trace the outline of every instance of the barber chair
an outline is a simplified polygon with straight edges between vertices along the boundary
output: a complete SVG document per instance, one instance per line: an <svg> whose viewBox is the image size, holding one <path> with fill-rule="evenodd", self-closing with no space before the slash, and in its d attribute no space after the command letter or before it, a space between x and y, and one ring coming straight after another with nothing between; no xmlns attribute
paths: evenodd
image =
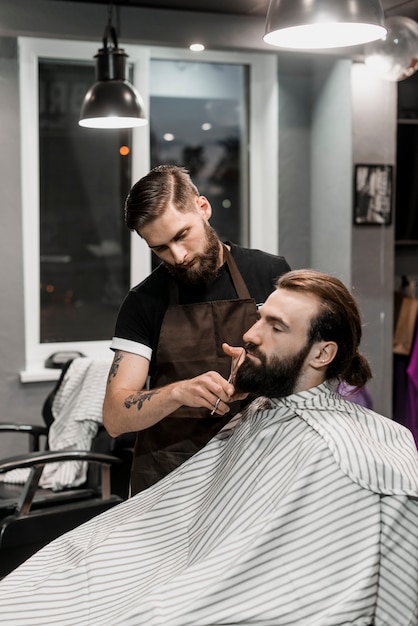
<svg viewBox="0 0 418 626"><path fill-rule="evenodd" d="M63 369L60 379L46 399L42 411L45 426L0 423L0 434L2 438L11 432L27 437L24 454L0 460L0 474L13 470L25 470L25 483L0 482L0 578L5 576L42 547L59 536L123 501L128 496L132 443L133 436L123 438L119 441L111 438L100 425L89 450L70 449L60 450L49 450L48 435L54 419L52 411L53 400L70 364ZM59 490L41 487L39 483L43 470L51 463L74 462L87 462L87 478L82 485L65 487Z"/></svg>

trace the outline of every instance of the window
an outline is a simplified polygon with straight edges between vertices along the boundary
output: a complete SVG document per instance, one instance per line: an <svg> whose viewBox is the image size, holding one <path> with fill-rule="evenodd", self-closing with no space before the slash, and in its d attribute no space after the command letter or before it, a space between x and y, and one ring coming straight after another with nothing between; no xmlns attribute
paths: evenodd
<svg viewBox="0 0 418 626"><path fill-rule="evenodd" d="M123 220L123 204L130 187L153 166L160 163L174 163L188 167L201 193L210 199L213 210L212 224L222 238L277 252L277 131L276 62L274 55L210 53L197 57L188 51L134 46L126 50L132 67L132 80L142 94L150 122L149 126L129 131L108 131L79 128L77 121L82 98L94 79L94 55L98 44L19 38L22 135L22 177L25 297L26 371L20 374L23 381L50 379L55 373L42 369L46 358L57 350L77 350L92 356L107 354L118 309L127 289L147 276L151 268L151 254L137 235L129 235Z"/></svg>
<svg viewBox="0 0 418 626"><path fill-rule="evenodd" d="M82 99L94 80L94 66L82 62L39 59L38 65L39 85L39 170L40 192L39 212L40 226L40 343L47 343L109 340L121 301L129 288L129 233L123 223L123 210L124 200L131 186L131 170L132 132L125 130L111 130L107 132L79 127L78 120Z"/></svg>
<svg viewBox="0 0 418 626"><path fill-rule="evenodd" d="M213 212L211 223L222 240L230 240L241 245L248 245L248 169L247 134L248 104L246 96L248 65L157 59L151 59L150 104L151 166L166 163L186 166L200 193L210 200Z"/></svg>

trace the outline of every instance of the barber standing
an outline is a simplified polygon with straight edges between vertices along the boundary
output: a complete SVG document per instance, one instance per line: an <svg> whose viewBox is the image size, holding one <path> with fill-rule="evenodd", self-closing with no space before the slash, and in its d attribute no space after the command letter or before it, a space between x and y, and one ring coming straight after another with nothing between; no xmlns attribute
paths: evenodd
<svg viewBox="0 0 418 626"><path fill-rule="evenodd" d="M131 480L132 496L158 481L205 445L240 408L240 403L228 403L235 389L228 381L231 360L221 351L223 341L235 346L242 345L242 335L257 320L257 309L274 289L275 279L291 269L284 258L259 251L242 248L230 243L222 243L210 225L211 207L207 199L200 195L185 169L174 166L160 166L155 168L133 186L127 198L125 209L127 226L139 234L162 262L143 282L129 291L120 309L111 346L115 353L109 376L103 411L104 424L110 435L115 437L126 432L137 432Z"/></svg>

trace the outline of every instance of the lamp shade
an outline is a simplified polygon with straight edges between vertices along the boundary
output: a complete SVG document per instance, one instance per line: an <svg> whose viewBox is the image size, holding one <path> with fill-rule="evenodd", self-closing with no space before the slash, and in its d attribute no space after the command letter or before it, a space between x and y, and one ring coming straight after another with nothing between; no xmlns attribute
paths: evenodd
<svg viewBox="0 0 418 626"><path fill-rule="evenodd" d="M126 79L126 59L128 55L121 48L110 48L106 46L98 51L96 55L96 81L88 91L83 102L80 115L79 125L84 127L97 128L127 128L147 125L142 99L135 87Z"/></svg>
<svg viewBox="0 0 418 626"><path fill-rule="evenodd" d="M266 43L285 48L298 49L319 49L336 48L361 44L379 39L385 35L384 16L380 0L271 0L267 13L264 39Z"/></svg>

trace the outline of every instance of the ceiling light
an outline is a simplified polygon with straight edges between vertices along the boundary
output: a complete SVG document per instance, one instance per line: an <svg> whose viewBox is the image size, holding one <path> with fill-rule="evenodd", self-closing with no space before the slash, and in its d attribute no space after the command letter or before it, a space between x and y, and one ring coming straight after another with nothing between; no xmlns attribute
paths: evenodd
<svg viewBox="0 0 418 626"><path fill-rule="evenodd" d="M379 39L385 35L384 16L380 0L270 0L266 21L265 34L263 38L266 43L285 48L298 49L319 49L336 48L361 44Z"/></svg>
<svg viewBox="0 0 418 626"><path fill-rule="evenodd" d="M205 46L203 44L199 43L194 43L189 46L189 48L190 50L196 52L200 52L204 50L205 50Z"/></svg>
<svg viewBox="0 0 418 626"><path fill-rule="evenodd" d="M103 48L99 49L95 56L96 62L96 81L86 94L82 105L79 123L80 126L94 128L131 128L147 124L141 96L135 88L126 78L126 60L128 56L123 49L119 48L115 29L112 24L111 9L109 9L109 20L103 36ZM110 36L113 42L113 47L107 44Z"/></svg>

